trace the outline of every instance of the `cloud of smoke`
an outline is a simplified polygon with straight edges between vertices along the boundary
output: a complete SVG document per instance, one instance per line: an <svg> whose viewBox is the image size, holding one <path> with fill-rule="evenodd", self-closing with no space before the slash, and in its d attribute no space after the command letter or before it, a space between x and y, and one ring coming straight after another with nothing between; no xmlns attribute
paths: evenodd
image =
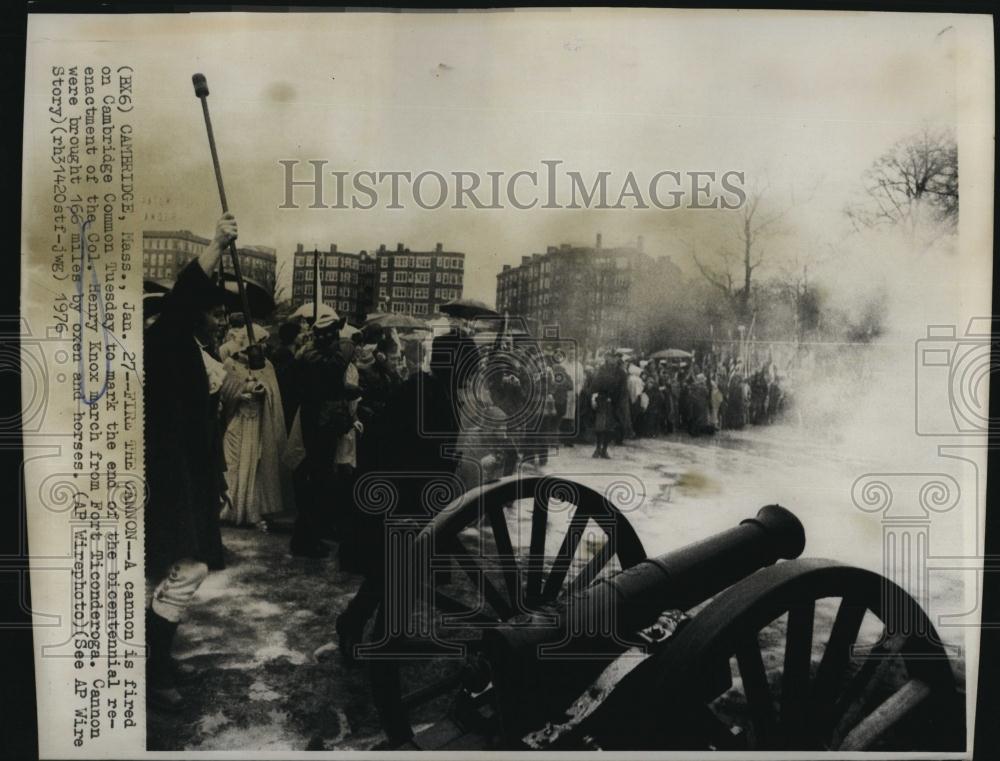
<svg viewBox="0 0 1000 761"><path fill-rule="evenodd" d="M916 341L927 336L927 325L956 325L959 335L972 315L967 313L969 303L989 303L971 299L971 274L980 270L960 248L957 235L946 230L925 228L912 235L898 227L862 231L844 238L834 254L816 271L815 285L824 294L826 340L808 346L805 359L794 377L796 413L802 424L835 441L849 442L855 454L878 461L890 456L901 462L919 452L926 455L928 443L915 435L916 373L921 372L915 361Z"/></svg>

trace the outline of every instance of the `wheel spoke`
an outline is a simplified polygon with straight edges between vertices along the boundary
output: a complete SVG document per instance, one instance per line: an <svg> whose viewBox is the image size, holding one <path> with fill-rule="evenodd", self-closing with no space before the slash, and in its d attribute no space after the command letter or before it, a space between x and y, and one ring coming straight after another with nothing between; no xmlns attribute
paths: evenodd
<svg viewBox="0 0 1000 761"><path fill-rule="evenodd" d="M767 748L773 742L775 722L775 710L758 641L755 635L743 642L737 650L736 655L753 731L753 748Z"/></svg>
<svg viewBox="0 0 1000 761"><path fill-rule="evenodd" d="M932 693L931 687L921 680L911 679L882 703L847 735L839 749L847 751L860 751L871 747L888 731L927 699Z"/></svg>
<svg viewBox="0 0 1000 761"><path fill-rule="evenodd" d="M543 600L548 601L555 600L564 582L583 535L589 519L587 514L578 506L577 506L571 519L557 555L545 583L542 595Z"/></svg>
<svg viewBox="0 0 1000 761"><path fill-rule="evenodd" d="M612 537L608 536L607 540L581 571L566 587L567 595L575 594L590 585L613 556Z"/></svg>
<svg viewBox="0 0 1000 761"><path fill-rule="evenodd" d="M496 504L488 509L488 517L498 555L500 559L501 568L511 607L515 609L519 608L520 586L517 562L504 511L505 505Z"/></svg>
<svg viewBox="0 0 1000 761"><path fill-rule="evenodd" d="M834 703L851 659L853 647L868 607L846 597L841 600L828 641L818 668L812 695L812 714L810 718L811 730L814 737L826 738L831 728Z"/></svg>
<svg viewBox="0 0 1000 761"><path fill-rule="evenodd" d="M468 552L462 543L456 537L447 541L442 548L445 552L449 552L456 563L465 573L476 589L481 588L486 600L496 613L500 620L506 620L512 616L513 612L512 608L504 597L488 578L486 570L480 560Z"/></svg>
<svg viewBox="0 0 1000 761"><path fill-rule="evenodd" d="M526 601L529 606L534 606L540 597L541 589L548 515L547 496L542 495L535 497L532 510L529 555L527 561Z"/></svg>
<svg viewBox="0 0 1000 761"><path fill-rule="evenodd" d="M804 739L805 709L807 703L811 663L815 602L811 600L791 607L788 613L783 672L781 684L781 727L785 748L790 749L802 747Z"/></svg>
<svg viewBox="0 0 1000 761"><path fill-rule="evenodd" d="M893 656L901 651L907 638L900 634L887 637L884 631L883 637L872 649L859 670L853 676L832 711L831 723L836 723L833 733L831 746L836 747L847 731L857 723L864 711L865 706L870 703L870 694L882 681L883 674L894 661Z"/></svg>

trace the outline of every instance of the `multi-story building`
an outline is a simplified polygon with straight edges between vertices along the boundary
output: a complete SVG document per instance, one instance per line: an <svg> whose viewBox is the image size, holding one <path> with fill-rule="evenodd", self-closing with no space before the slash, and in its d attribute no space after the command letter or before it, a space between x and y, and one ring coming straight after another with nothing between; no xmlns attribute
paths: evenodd
<svg viewBox="0 0 1000 761"><path fill-rule="evenodd" d="M599 233L594 247L581 247L568 244L547 247L546 252L523 256L519 266L504 265L497 277L496 307L498 311L530 318L545 326L558 326L560 336L579 340L588 351L610 344L620 344L634 341L636 336L637 294L650 284L680 278L680 271L668 258L654 259L644 252L641 236L635 246L604 248Z"/></svg>
<svg viewBox="0 0 1000 761"><path fill-rule="evenodd" d="M147 231L143 231L143 279L166 280L174 280L182 268L191 260L204 251L210 240L196 235L187 230L173 231Z"/></svg>
<svg viewBox="0 0 1000 761"><path fill-rule="evenodd" d="M293 264L292 304L316 301L314 267L314 263L318 257L319 275L320 301L331 306L341 314L347 316L349 321L356 323L359 311L358 304L359 277L361 266L361 254L339 251L336 244L331 244L328 251L305 251L302 244L298 244L294 257Z"/></svg>
<svg viewBox="0 0 1000 761"><path fill-rule="evenodd" d="M174 231L143 231L143 279L164 280L174 280L186 264L199 255L211 241L186 230ZM237 253L243 275L261 285L270 293L274 291L276 272L276 251L272 248L253 245L237 247ZM223 259L223 266L230 270L231 264L227 254Z"/></svg>
<svg viewBox="0 0 1000 761"><path fill-rule="evenodd" d="M276 252L274 248L256 245L249 245L236 248L242 274L265 288L269 293L274 294L276 281ZM229 259L224 259L229 266Z"/></svg>
<svg viewBox="0 0 1000 761"><path fill-rule="evenodd" d="M462 297L464 278L464 253L444 251L442 243L437 244L434 251L412 251L400 243L393 252L380 245L373 255L364 250L358 253L338 252L335 244L331 244L329 252L306 251L301 243L294 254L292 300L297 304L313 301L315 287L314 256L319 256L319 278L322 302L332 306L353 324L360 324L371 311L383 311L428 317L436 313L440 304Z"/></svg>
<svg viewBox="0 0 1000 761"><path fill-rule="evenodd" d="M377 287L376 303L381 311L408 314L425 317L436 314L441 304L462 297L464 283L464 253L443 251L443 244L438 243L433 251L412 251L399 243L395 251L387 251L385 246L380 246L377 252Z"/></svg>

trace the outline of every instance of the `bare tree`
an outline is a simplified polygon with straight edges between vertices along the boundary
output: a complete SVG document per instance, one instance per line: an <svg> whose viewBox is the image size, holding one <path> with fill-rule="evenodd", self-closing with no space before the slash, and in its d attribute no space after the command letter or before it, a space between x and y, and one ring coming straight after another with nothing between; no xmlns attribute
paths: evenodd
<svg viewBox="0 0 1000 761"><path fill-rule="evenodd" d="M766 250L763 245L767 239L779 233L780 222L796 202L778 209L769 209L763 202L768 192L768 186L754 188L748 193L746 201L731 224L729 239L717 248L710 264L688 244L688 249L696 267L706 281L730 301L740 319L748 319L751 311L751 297L755 274L765 261Z"/></svg>
<svg viewBox="0 0 1000 761"><path fill-rule="evenodd" d="M924 210L928 210L935 221L941 221L953 226L957 223L959 205L958 190L958 154L955 136L951 130L924 130L899 141L877 159L865 173L860 198L846 207L845 212L856 228L903 224L911 231L922 218Z"/></svg>

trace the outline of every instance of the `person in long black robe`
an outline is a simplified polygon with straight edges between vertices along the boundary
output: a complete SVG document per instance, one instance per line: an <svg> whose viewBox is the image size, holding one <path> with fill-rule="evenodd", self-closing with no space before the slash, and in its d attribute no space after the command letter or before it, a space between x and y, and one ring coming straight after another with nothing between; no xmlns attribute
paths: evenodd
<svg viewBox="0 0 1000 761"><path fill-rule="evenodd" d="M179 707L183 700L176 688L177 667L169 654L177 628L189 601L209 571L224 567L219 515L225 483L218 393L225 373L213 352L212 342L226 293L210 279L223 249L236 235L236 220L228 213L218 222L214 238L204 252L181 271L172 290L163 299L162 312L144 334L145 457L147 496L145 508L146 574L152 589L147 616L147 697L151 703L171 710Z"/></svg>

